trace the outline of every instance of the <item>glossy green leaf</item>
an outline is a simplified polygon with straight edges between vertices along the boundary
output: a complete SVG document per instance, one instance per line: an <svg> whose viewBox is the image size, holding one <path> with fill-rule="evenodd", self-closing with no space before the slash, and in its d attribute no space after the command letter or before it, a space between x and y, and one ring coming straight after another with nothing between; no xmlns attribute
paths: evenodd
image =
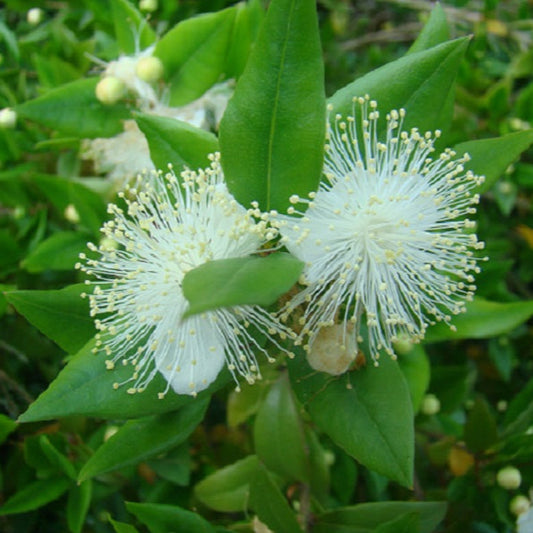
<svg viewBox="0 0 533 533"><path fill-rule="evenodd" d="M88 240L90 240L87 235L77 232L64 231L54 233L50 237L43 241L22 261L21 266L30 273L37 273L46 270L72 270L79 259L79 253L86 250Z"/></svg>
<svg viewBox="0 0 533 533"><path fill-rule="evenodd" d="M230 8L219 12L203 14L183 21L178 24L159 40L154 51L154 55L160 58L164 65L166 79L170 84L170 104L174 106L180 106L198 98L218 80L223 72L235 17L235 8Z"/></svg>
<svg viewBox="0 0 533 533"><path fill-rule="evenodd" d="M39 508L60 497L68 488L72 481L64 477L40 480L30 483L6 501L0 508L0 516L12 514L28 512Z"/></svg>
<svg viewBox="0 0 533 533"><path fill-rule="evenodd" d="M19 418L22 423L64 417L76 414L104 418L134 418L173 411L184 405L192 403L209 396L216 390L225 385L231 378L225 369L210 387L197 395L196 399L188 395L167 394L163 399L158 399L158 393L166 389L166 382L158 373L142 393L131 395L126 393L127 385L114 390L113 383L123 382L131 377L131 368L118 365L114 370L107 370L104 361L104 356L92 354L95 341L91 341L74 356L51 384Z"/></svg>
<svg viewBox="0 0 533 533"><path fill-rule="evenodd" d="M416 413L419 409L423 398L428 388L430 380L430 364L429 359L423 347L419 344L412 346L410 350L406 352L402 352L398 357L398 362L401 370L406 380L410 392L413 408Z"/></svg>
<svg viewBox="0 0 533 533"><path fill-rule="evenodd" d="M14 291L6 293L6 298L11 305L30 322L67 352L73 353L80 349L95 333L93 320L90 316L88 301L79 296L86 290L86 286L80 284L67 287L59 290L41 291Z"/></svg>
<svg viewBox="0 0 533 533"><path fill-rule="evenodd" d="M194 488L195 495L203 504L210 508L220 512L237 512L246 510L249 502L250 484L259 466L259 461L255 455L251 455L230 465L216 471L198 483Z"/></svg>
<svg viewBox="0 0 533 533"><path fill-rule="evenodd" d="M314 423L331 437L334 442L365 466L406 486L411 487L413 478L414 444L413 414L409 390L398 364L387 357L383 357L379 367L369 366L345 374L341 377L334 378L323 373L314 372L305 360L304 355L300 354L288 363L294 390L299 399L309 412Z"/></svg>
<svg viewBox="0 0 533 533"><path fill-rule="evenodd" d="M79 480L82 481L94 476L140 462L165 452L185 441L202 420L209 403L210 397L204 397L186 405L176 411L136 420L129 421L123 426L97 450L80 471Z"/></svg>
<svg viewBox="0 0 533 533"><path fill-rule="evenodd" d="M317 517L313 533L329 533L336 531L347 533L371 533L384 522L389 522L404 514L411 513L417 513L420 518L420 533L432 533L445 516L447 506L445 502L391 502L366 503L325 512Z"/></svg>
<svg viewBox="0 0 533 533"><path fill-rule="evenodd" d="M468 153L471 157L471 161L465 165L465 168L471 170L478 175L485 175L485 182L478 188L477 192L484 192L491 188L494 184L503 174L509 165L514 162L518 156L533 144L533 130L529 129L524 131L515 132L501 137L469 141L458 144L454 148L458 155Z"/></svg>
<svg viewBox="0 0 533 533"><path fill-rule="evenodd" d="M386 113L392 109L406 108L407 114L402 128L407 130L412 127L416 127L423 131L443 128L442 105L435 105L435 102L446 102L454 86L455 79L459 65L468 44L468 37L443 43L430 49L410 54L381 67L358 79L335 93L329 100L334 110L331 116L335 113L340 113L345 116L353 114L352 97L369 94L372 99L377 100L382 119L384 125Z"/></svg>
<svg viewBox="0 0 533 533"><path fill-rule="evenodd" d="M302 530L299 525L294 513L266 468L260 465L255 474L251 482L250 489L250 504L262 522L268 526L271 530L277 533L301 533Z"/></svg>
<svg viewBox="0 0 533 533"><path fill-rule="evenodd" d="M464 439L469 451L476 453L483 452L498 440L498 432L495 419L487 403L482 397L478 397L470 411L464 427Z"/></svg>
<svg viewBox="0 0 533 533"><path fill-rule="evenodd" d="M373 533L420 533L420 518L418 512L410 512L402 515L378 526Z"/></svg>
<svg viewBox="0 0 533 533"><path fill-rule="evenodd" d="M67 522L71 533L81 533L90 506L92 494L92 481L88 480L71 488L68 495L67 508Z"/></svg>
<svg viewBox="0 0 533 533"><path fill-rule="evenodd" d="M485 338L493 337L510 331L528 320L533 314L533 301L526 301L506 303L491 302L478 297L472 302L467 305L467 313L452 317L452 323L458 330L453 332L449 327L441 323L429 328L426 337L426 342L434 342L452 339Z"/></svg>
<svg viewBox="0 0 533 533"><path fill-rule="evenodd" d="M409 49L408 54L419 52L423 51L438 45L446 41L450 38L450 30L446 18L446 13L440 4L436 3L431 12L428 20L415 41Z"/></svg>
<svg viewBox="0 0 533 533"><path fill-rule="evenodd" d="M282 211L289 206L289 197L294 194L304 196L317 188L322 168L325 130L325 116L324 77L315 3L308 0L273 0L245 69L237 85L234 96L229 103L220 126L220 141L223 166L229 188L242 205L247 206L253 201L257 201L263 210L275 209Z"/></svg>
<svg viewBox="0 0 533 533"><path fill-rule="evenodd" d="M149 24L132 3L127 0L112 0L111 4L114 28L118 45L121 51L126 54L134 54L148 47L155 42L156 36Z"/></svg>
<svg viewBox="0 0 533 533"><path fill-rule="evenodd" d="M21 117L26 118L58 131L66 135L70 135L81 138L110 137L121 132L123 128L121 121L129 117L129 112L124 106L119 104L107 106L102 105L95 96L95 88L99 78L90 78L75 81L56 88L37 98L26 102L16 107L16 111Z"/></svg>
<svg viewBox="0 0 533 533"><path fill-rule="evenodd" d="M72 480L76 480L77 476L77 473L75 468L71 461L54 446L46 435L41 435L39 438L40 446L50 463Z"/></svg>
<svg viewBox="0 0 533 533"><path fill-rule="evenodd" d="M303 268L303 263L287 253L276 253L263 257L254 256L248 257L216 260L205 263L187 273L182 281L182 290L189 303L189 309L184 313L184 317L223 307L246 305L258 305L267 306L273 303L291 288L297 280Z"/></svg>
<svg viewBox="0 0 533 533"><path fill-rule="evenodd" d="M178 176L182 167L186 166L192 169L203 168L209 166L208 154L218 151L218 141L215 135L202 129L193 126L185 122L167 117L139 113L135 115L138 126L145 135L149 145L151 158L156 168L164 171L168 170L168 163L172 164Z"/></svg>
<svg viewBox="0 0 533 533"><path fill-rule="evenodd" d="M309 481L310 468L304 427L286 375L282 375L272 386L257 414L254 426L254 436L255 448L257 455L270 471L280 475L287 481Z"/></svg>
<svg viewBox="0 0 533 533"><path fill-rule="evenodd" d="M215 533L215 529L204 519L200 515L173 505L149 503L142 503L126 502L126 506L127 510L136 516L139 521L146 525L151 533L167 533L174 531L181 533Z"/></svg>

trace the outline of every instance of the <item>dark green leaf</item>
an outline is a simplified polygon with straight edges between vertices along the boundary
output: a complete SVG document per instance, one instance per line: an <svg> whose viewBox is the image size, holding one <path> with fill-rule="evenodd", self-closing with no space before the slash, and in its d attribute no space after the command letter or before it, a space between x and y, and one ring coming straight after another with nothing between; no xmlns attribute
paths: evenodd
<svg viewBox="0 0 533 533"><path fill-rule="evenodd" d="M183 21L166 33L156 45L154 55L160 58L164 65L166 78L170 83L170 104L174 106L180 106L198 98L220 78L226 63L226 56L229 44L236 12L234 7L219 12L203 14Z"/></svg>
<svg viewBox="0 0 533 533"><path fill-rule="evenodd" d="M446 502L394 502L389 502L366 503L326 512L318 516L313 533L330 533L334 531L341 531L345 533L370 533L382 523L396 519L399 515L410 513L417 513L420 518L420 533L432 533L445 515L447 506Z"/></svg>
<svg viewBox="0 0 533 533"><path fill-rule="evenodd" d="M165 504L143 503L126 502L126 508L148 527L151 533L168 533L173 531L181 533L215 533L214 529L207 521L197 514L179 507Z"/></svg>
<svg viewBox="0 0 533 533"><path fill-rule="evenodd" d="M467 312L453 317L452 323L458 329L454 332L445 324L441 323L429 328L426 337L426 342L434 342L452 339L485 338L493 337L510 331L528 320L533 314L533 300L507 303L490 302L479 297L467 305Z"/></svg>
<svg viewBox="0 0 533 533"><path fill-rule="evenodd" d="M284 210L289 204L289 197L294 194L304 196L317 188L322 168L325 130L325 105L323 71L315 3L308 0L273 0L271 4L244 72L238 82L234 96L230 101L220 126L220 141L223 166L229 188L242 205L247 206L253 201L257 201L263 210Z"/></svg>
<svg viewBox="0 0 533 533"><path fill-rule="evenodd" d="M46 435L41 435L39 438L41 448L51 464L64 473L68 477L73 480L76 480L77 476L76 470L71 461L54 446Z"/></svg>
<svg viewBox="0 0 533 533"><path fill-rule="evenodd" d="M71 488L68 495L67 510L67 522L71 533L81 533L91 501L92 493L92 482L88 480Z"/></svg>
<svg viewBox="0 0 533 533"><path fill-rule="evenodd" d="M375 529L373 533L420 533L420 515L416 512L410 512L402 515L394 519L382 524Z"/></svg>
<svg viewBox="0 0 533 533"><path fill-rule="evenodd" d="M199 393L196 399L188 395L167 394L163 399L158 399L158 393L166 389L166 382L159 374L151 381L144 392L133 395L126 394L126 386L113 389L113 383L123 382L131 377L131 369L120 365L112 370L107 370L104 363L104 356L93 355L94 341L91 341L76 355L68 363L58 376L19 419L22 423L63 417L75 414L105 418L134 418L172 411L210 395L230 380L229 372L223 371L209 389Z"/></svg>
<svg viewBox="0 0 533 533"><path fill-rule="evenodd" d="M37 509L58 498L64 493L72 482L64 477L59 478L54 478L36 481L27 485L4 503L0 509L0 516L11 514L22 513Z"/></svg>
<svg viewBox="0 0 533 533"><path fill-rule="evenodd" d="M428 357L424 349L421 345L412 345L412 347L407 353L401 352L398 358L400 368L404 375L410 392L414 412L417 412L429 385L430 379L430 365Z"/></svg>
<svg viewBox="0 0 533 533"><path fill-rule="evenodd" d="M103 106L97 99L95 95L95 88L99 78L90 78L75 81L56 88L37 98L26 102L16 107L16 112L21 116L63 133L81 138L109 137L122 132L123 128L121 121L129 117L129 111L122 105Z"/></svg>
<svg viewBox="0 0 533 533"><path fill-rule="evenodd" d="M464 428L464 439L469 451L476 453L484 451L497 441L498 437L498 433L495 419L486 401L482 398L478 397L468 415Z"/></svg>
<svg viewBox="0 0 533 533"><path fill-rule="evenodd" d="M516 158L533 143L533 130L528 130L512 133L501 137L469 141L458 144L454 148L458 155L468 153L472 158L470 162L465 164L465 168L472 170L475 174L485 176L485 182L478 188L478 192L483 192L491 188L494 184L502 175L510 164L514 162Z"/></svg>
<svg viewBox="0 0 533 533"><path fill-rule="evenodd" d="M513 398L508 407L505 417L505 434L508 435L515 433L525 432L533 423L533 380L530 380L524 388Z"/></svg>
<svg viewBox="0 0 533 533"><path fill-rule="evenodd" d="M197 498L205 505L210 508L220 512L237 512L246 510L249 502L250 482L259 466L258 458L254 455L251 455L230 465L218 470L198 483L195 487L194 491Z"/></svg>
<svg viewBox="0 0 533 533"><path fill-rule="evenodd" d="M442 129L446 124L439 123L444 119L441 105L435 105L435 102L446 102L453 89L458 67L468 44L468 37L447 42L423 51L410 54L379 68L360 78L335 93L330 100L334 110L331 116L340 112L343 116L352 115L352 97L369 94L372 99L377 100L384 122L386 113L392 109L406 108L407 114L403 125L406 130L412 127L416 127L423 131L427 130Z"/></svg>
<svg viewBox="0 0 533 533"><path fill-rule="evenodd" d="M301 529L292 510L269 473L266 468L260 465L255 474L251 482L250 489L250 505L258 515L259 519L271 529L277 533L301 533Z"/></svg>
<svg viewBox="0 0 533 533"><path fill-rule="evenodd" d="M189 303L189 308L184 314L184 318L202 312L223 307L246 305L258 305L267 306L273 303L293 286L297 280L303 267L303 263L287 253L275 253L264 257L253 256L249 257L216 260L205 263L187 273L183 279L182 290Z"/></svg>
<svg viewBox="0 0 533 533"><path fill-rule="evenodd" d="M95 333L93 321L90 316L88 302L80 296L87 288L83 285L74 285L60 290L40 291L14 291L6 293L7 300L30 322L67 352L73 353L80 349Z"/></svg>
<svg viewBox="0 0 533 533"><path fill-rule="evenodd" d="M254 426L254 435L255 449L258 456L269 470L282 476L285 481L309 481L310 469L308 453L303 423L294 400L287 376L283 375L271 388L257 414Z"/></svg>
<svg viewBox="0 0 533 533"><path fill-rule="evenodd" d="M162 453L184 442L198 425L204 417L210 398L204 397L182 407L177 411L158 415L128 422L116 433L100 447L84 466L79 475L80 481L133 464L135 464Z"/></svg>
<svg viewBox="0 0 533 533"><path fill-rule="evenodd" d="M310 414L314 422L331 437L334 442L365 466L406 486L411 486L413 477L414 443L413 416L410 394L404 378L397 363L384 356L379 367L368 366L336 378L312 370L302 354L289 361L290 374L295 392Z"/></svg>
<svg viewBox="0 0 533 533"><path fill-rule="evenodd" d="M193 126L185 122L171 118L139 113L135 115L138 126L146 136L150 149L150 155L155 167L166 172L169 163L173 165L178 176L182 167L186 166L192 169L208 167L209 162L207 158L208 154L218 151L218 141L215 135L202 129Z"/></svg>
<svg viewBox="0 0 533 533"><path fill-rule="evenodd" d="M9 435L17 429L17 423L13 420L4 414L0 413L0 444L4 443Z"/></svg>

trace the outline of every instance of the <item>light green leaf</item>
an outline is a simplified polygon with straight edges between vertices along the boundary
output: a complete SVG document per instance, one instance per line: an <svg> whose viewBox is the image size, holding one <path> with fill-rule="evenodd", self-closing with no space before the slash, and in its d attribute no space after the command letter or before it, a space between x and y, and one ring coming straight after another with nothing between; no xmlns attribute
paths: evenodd
<svg viewBox="0 0 533 533"><path fill-rule="evenodd" d="M432 533L445 516L447 506L446 502L394 502L389 502L366 503L325 512L317 517L313 533L330 533L334 531L341 531L345 533L371 533L381 524L395 519L400 515L410 513L417 513L420 518L420 533Z"/></svg>
<svg viewBox="0 0 533 533"><path fill-rule="evenodd" d="M260 465L251 481L250 490L250 504L262 522L268 526L273 531L277 533L301 533L302 530L297 522L295 515L266 468Z"/></svg>
<svg viewBox="0 0 533 533"><path fill-rule="evenodd" d="M112 0L111 4L112 10L113 22L118 45L122 52L126 54L134 54L148 47L155 42L156 36L146 20L136 8L127 0Z"/></svg>
<svg viewBox="0 0 533 533"><path fill-rule="evenodd" d="M407 114L402 128L407 130L413 126L423 130L443 129L442 121L448 118L442 116L442 105L435 105L435 102L446 102L453 89L458 68L468 44L469 38L453 40L423 51L410 54L381 67L358 79L335 93L329 100L334 109L330 116L339 113L345 116L353 114L352 105L353 97L369 94L371 98L377 100L384 126L386 113L392 109L406 108Z"/></svg>
<svg viewBox="0 0 533 533"><path fill-rule="evenodd" d="M86 250L88 241L91 238L86 234L79 232L62 231L54 233L50 237L43 241L22 261L21 266L30 273L37 273L46 270L72 270L79 259L79 253Z"/></svg>
<svg viewBox="0 0 533 533"><path fill-rule="evenodd" d="M525 322L533 315L533 300L507 303L490 302L479 297L467 305L467 312L453 317L452 323L458 330L453 332L447 325L441 323L427 329L426 342L435 342L452 339L489 338L508 332Z"/></svg>
<svg viewBox="0 0 533 533"><path fill-rule="evenodd" d="M178 531L181 533L215 533L215 530L207 521L197 514L179 507L165 504L143 503L126 502L126 509L133 514L144 524L148 527L151 533L168 533L172 531Z"/></svg>
<svg viewBox="0 0 533 533"><path fill-rule="evenodd" d="M216 471L198 483L194 488L195 495L203 504L210 508L220 512L241 512L247 509L249 500L250 482L259 466L259 461L255 455L251 455L230 465Z"/></svg>
<svg viewBox="0 0 533 533"><path fill-rule="evenodd" d="M136 122L146 137L149 145L151 158L156 168L165 172L170 162L175 169L178 176L184 165L192 169L203 168L209 166L208 154L218 151L218 141L215 135L202 129L193 126L185 122L171 118L139 113L135 115Z"/></svg>
<svg viewBox="0 0 533 533"><path fill-rule="evenodd" d="M67 508L67 522L71 533L81 533L90 506L92 494L92 480L88 480L71 488L68 495Z"/></svg>
<svg viewBox="0 0 533 533"><path fill-rule="evenodd" d="M19 419L22 423L59 418L75 414L103 418L134 418L172 411L210 395L228 382L231 378L228 372L224 370L210 387L197 395L196 399L188 395L167 394L163 399L158 399L158 393L166 389L166 382L158 373L143 392L132 395L126 394L127 385L115 390L112 384L124 382L131 377L132 369L118 364L114 370L107 370L104 363L104 357L92 354L95 341L91 341L76 355L68 363L58 376Z"/></svg>
<svg viewBox="0 0 533 533"><path fill-rule="evenodd" d="M9 303L32 324L55 342L63 349L68 352L73 353L80 349L95 333L93 321L89 314L89 308L88 301L81 298L80 294L86 290L85 286L80 284L58 290L42 291L32 291L28 290L7 292L6 297Z"/></svg>
<svg viewBox="0 0 533 533"><path fill-rule="evenodd" d="M415 41L409 49L408 54L414 53L426 50L447 41L450 37L450 31L447 22L445 12L440 3L436 3L430 14L429 19Z"/></svg>
<svg viewBox="0 0 533 533"><path fill-rule="evenodd" d="M119 104L107 106L102 105L95 96L95 88L99 78L90 78L75 81L56 88L37 98L26 102L16 107L16 111L21 117L26 118L58 131L64 134L82 138L110 137L123 131L122 121L129 117L129 112L124 106Z"/></svg>
<svg viewBox="0 0 533 533"><path fill-rule="evenodd" d="M181 106L198 98L220 78L226 62L226 57L236 12L234 7L218 12L199 15L181 22L163 36L156 46L154 55L160 58L164 65L166 79L170 84L170 104L174 106Z"/></svg>
<svg viewBox="0 0 533 533"><path fill-rule="evenodd" d="M254 426L254 442L257 455L269 470L282 476L285 481L309 481L310 468L303 422L300 416L286 375L282 375L271 388L257 414Z"/></svg>
<svg viewBox="0 0 533 533"><path fill-rule="evenodd" d="M189 307L183 318L209 310L225 307L244 305L258 305L267 306L273 303L282 295L289 290L297 280L303 267L303 263L286 253L275 253L262 258L257 256L216 260L205 263L187 273L182 281L182 290L189 303Z"/></svg>
<svg viewBox="0 0 533 533"><path fill-rule="evenodd" d="M4 503L0 509L0 516L12 514L28 512L39 508L60 497L68 488L72 481L64 477L34 481L27 485Z"/></svg>
<svg viewBox="0 0 533 533"><path fill-rule="evenodd" d="M17 423L9 417L1 413L0 414L0 444L4 443L9 435L17 429Z"/></svg>
<svg viewBox="0 0 533 533"><path fill-rule="evenodd" d="M410 394L404 378L396 362L387 357L381 358L379 367L369 366L347 373L338 378L314 371L307 363L303 353L288 362L291 379L295 393L310 414L313 421L317 426L329 435L334 442L365 466L410 488L413 478L414 442L413 415Z"/></svg>
<svg viewBox="0 0 533 533"><path fill-rule="evenodd" d="M510 164L514 162L519 155L533 144L533 130L529 129L524 131L515 132L501 137L469 141L459 144L454 147L454 151L459 155L467 153L472 157L471 161L464 165L466 169L472 170L475 174L485 176L485 182L478 188L476 192L484 192L491 188L494 184L502 175Z"/></svg>
<svg viewBox="0 0 533 533"><path fill-rule="evenodd" d="M82 481L100 474L122 468L129 465L138 463L167 451L185 441L202 420L209 403L210 397L204 397L186 405L175 411L137 420L131 420L123 426L97 450L80 471L79 480Z"/></svg>
<svg viewBox="0 0 533 533"><path fill-rule="evenodd" d="M115 533L138 533L138 530L133 526L129 524L121 522L116 521L111 518L109 518L109 522L110 522L114 529Z"/></svg>
<svg viewBox="0 0 533 533"><path fill-rule="evenodd" d="M289 204L289 197L294 194L304 196L317 188L322 169L325 121L324 77L315 3L308 0L273 0L271 4L244 72L239 80L233 97L229 102L220 126L220 141L223 166L229 188L242 205L247 206L253 201L257 201L263 210L284 210Z"/></svg>

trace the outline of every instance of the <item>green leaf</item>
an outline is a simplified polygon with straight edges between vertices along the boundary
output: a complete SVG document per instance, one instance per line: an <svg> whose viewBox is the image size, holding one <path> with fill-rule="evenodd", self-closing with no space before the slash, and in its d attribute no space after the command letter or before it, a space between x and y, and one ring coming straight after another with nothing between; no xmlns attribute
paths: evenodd
<svg viewBox="0 0 533 533"><path fill-rule="evenodd" d="M9 303L32 324L66 351L72 353L80 349L95 333L94 325L89 313L88 301L80 296L86 288L83 284L69 286L61 290L39 291L31 291L27 290L7 292L6 297Z"/></svg>
<svg viewBox="0 0 533 533"><path fill-rule="evenodd" d="M166 171L170 162L179 174L183 165L193 169L208 167L209 162L206 155L218 151L218 141L215 135L202 129L193 126L185 122L167 117L139 113L134 116L139 127L146 137L149 145L151 158L156 168Z"/></svg>
<svg viewBox="0 0 533 533"><path fill-rule="evenodd" d="M253 201L257 201L263 210L284 210L289 204L289 197L294 194L304 196L317 188L322 170L325 123L324 77L315 3L308 0L273 0L271 4L244 72L239 80L233 97L229 102L220 126L221 161L229 188L242 205L247 206Z"/></svg>
<svg viewBox="0 0 533 533"><path fill-rule="evenodd" d="M407 352L401 352L398 358L399 365L408 385L412 402L414 412L418 411L425 394L428 388L430 380L430 364L429 359L423 347L419 345L412 345L412 348Z"/></svg>
<svg viewBox="0 0 533 533"><path fill-rule="evenodd" d="M172 531L179 531L179 533L215 533L214 529L207 521L197 514L179 507L165 504L143 503L126 502L126 509L133 514L144 524L148 527L151 533L168 533Z"/></svg>
<svg viewBox="0 0 533 533"><path fill-rule="evenodd" d="M0 414L0 444L2 444L6 441L7 437L17 429L17 423L9 417L1 413Z"/></svg>
<svg viewBox="0 0 533 533"><path fill-rule="evenodd" d="M375 529L373 533L420 533L420 515L416 512L410 512L402 515L392 520L382 524Z"/></svg>
<svg viewBox="0 0 533 533"><path fill-rule="evenodd" d="M510 435L514 433L518 433L525 432L533 423L533 380L530 380L527 384L511 401L505 414L505 434Z"/></svg>
<svg viewBox="0 0 533 533"><path fill-rule="evenodd" d="M341 531L345 533L372 533L380 524L394 520L400 515L411 513L417 513L420 518L420 533L432 533L445 516L447 506L446 502L394 502L389 502L366 503L325 512L317 517L313 533L330 533L334 531Z"/></svg>
<svg viewBox="0 0 533 533"><path fill-rule="evenodd" d="M100 447L84 466L79 475L79 480L81 481L100 474L122 468L131 464L135 464L165 452L185 441L202 420L209 403L210 397L205 397L182 407L177 411L158 415L128 422Z"/></svg>
<svg viewBox="0 0 533 533"><path fill-rule="evenodd" d="M288 291L297 280L303 268L303 263L287 253L275 253L264 257L253 256L249 257L216 260L205 263L187 273L183 279L182 286L183 293L189 302L189 309L184 313L183 318L217 308L244 305L258 305L267 306L273 303L282 295Z"/></svg>
<svg viewBox="0 0 533 533"><path fill-rule="evenodd" d="M109 522L110 522L114 529L115 533L138 533L138 530L133 526L129 524L121 522L116 521L111 518L109 518Z"/></svg>
<svg viewBox="0 0 533 533"><path fill-rule="evenodd" d="M79 253L86 250L89 237L79 232L64 231L55 233L41 243L22 261L21 266L30 273L37 273L46 270L72 270L79 259Z"/></svg>
<svg viewBox="0 0 533 533"><path fill-rule="evenodd" d="M309 461L303 422L300 416L286 375L282 375L271 388L257 414L254 426L254 435L255 449L258 456L269 470L282 476L285 481L309 481L310 472Z"/></svg>
<svg viewBox="0 0 533 533"><path fill-rule="evenodd" d="M44 95L15 107L16 112L21 116L68 135L83 138L110 137L123 131L122 120L129 118L129 112L124 106L119 104L107 106L102 105L95 96L95 88L99 78L90 78L75 81L64 85L48 92Z"/></svg>
<svg viewBox="0 0 533 533"><path fill-rule="evenodd" d="M345 116L353 114L353 97L369 94L372 99L377 100L384 126L386 113L393 109L406 108L407 114L402 128L406 130L417 126L421 131L439 129L444 129L441 121L449 119L442 116L442 105L435 105L435 102L446 102L453 89L458 68L468 44L469 38L453 40L423 51L410 54L381 67L358 79L335 93L329 100L334 109L330 116L340 113Z"/></svg>
<svg viewBox="0 0 533 533"><path fill-rule="evenodd" d="M155 48L154 55L160 58L164 65L166 79L170 84L170 105L181 106L198 98L221 77L226 61L226 57L236 12L234 7L219 12L203 14L183 21L178 24L161 38Z"/></svg>
<svg viewBox="0 0 533 533"><path fill-rule="evenodd" d="M0 516L12 514L29 512L39 508L58 498L65 492L72 482L64 477L59 478L54 478L36 481L27 485L4 503L0 509Z"/></svg>
<svg viewBox="0 0 533 533"><path fill-rule="evenodd" d="M229 372L223 371L209 388L199 393L196 399L188 395L167 394L163 399L158 399L158 393L166 389L166 381L158 373L142 393L127 395L126 386L114 389L112 384L124 382L131 377L132 369L118 364L114 370L107 370L104 363L104 356L93 355L94 341L91 341L76 355L68 363L58 376L18 420L22 422L31 422L63 417L76 414L103 418L134 418L172 411L182 406L195 402L210 395L224 385L231 379Z"/></svg>
<svg viewBox="0 0 533 533"><path fill-rule="evenodd" d="M255 455L251 455L230 465L216 471L198 483L194 489L195 496L205 505L210 508L220 512L241 512L246 510L248 506L250 489L250 482L259 466L259 461Z"/></svg>
<svg viewBox="0 0 533 533"><path fill-rule="evenodd" d="M268 526L273 531L277 533L301 533L301 529L292 510L269 473L266 468L260 465L255 474L251 482L250 489L250 504L262 522Z"/></svg>
<svg viewBox="0 0 533 533"><path fill-rule="evenodd" d="M441 323L429 328L426 337L426 342L435 342L452 339L487 338L496 336L510 331L528 320L533 314L533 300L527 301L504 303L492 302L478 297L472 302L467 305L467 312L453 317L452 324L456 326L457 331L450 330L449 326Z"/></svg>
<svg viewBox="0 0 533 533"><path fill-rule="evenodd" d="M450 38L450 31L447 23L445 11L439 3L436 3L430 14L429 19L415 41L408 50L408 54L419 52L429 49L446 41Z"/></svg>
<svg viewBox="0 0 533 533"><path fill-rule="evenodd" d="M156 41L156 35L139 11L127 0L112 0L111 4L112 10L113 22L118 45L122 52L126 54L134 54L148 47Z"/></svg>
<svg viewBox="0 0 533 533"><path fill-rule="evenodd" d="M67 510L67 521L69 529L71 533L81 533L90 506L92 494L92 482L88 480L71 488L68 495Z"/></svg>
<svg viewBox="0 0 533 533"><path fill-rule="evenodd" d="M410 394L398 364L387 357L383 357L379 367L368 366L336 378L312 370L302 353L288 362L291 379L295 393L310 414L314 423L330 436L334 442L365 466L410 488L413 478L414 442L413 415Z"/></svg>
<svg viewBox="0 0 533 533"><path fill-rule="evenodd" d="M42 450L52 465L62 472L68 477L74 481L77 477L77 473L71 461L68 460L66 456L61 453L50 441L46 435L41 435L39 438L39 442Z"/></svg>
<svg viewBox="0 0 533 533"><path fill-rule="evenodd" d="M485 181L477 190L477 192L484 192L491 188L494 184L502 175L510 164L524 151L533 144L533 130L529 129L530 130L520 131L496 138L483 139L464 142L455 146L454 150L460 155L467 153L471 156L471 161L464 165L466 169L472 170L475 174L485 176Z"/></svg>
<svg viewBox="0 0 533 533"><path fill-rule="evenodd" d="M498 433L495 419L486 401L482 398L478 397L469 413L464 428L464 439L469 450L474 453L483 452L498 440Z"/></svg>

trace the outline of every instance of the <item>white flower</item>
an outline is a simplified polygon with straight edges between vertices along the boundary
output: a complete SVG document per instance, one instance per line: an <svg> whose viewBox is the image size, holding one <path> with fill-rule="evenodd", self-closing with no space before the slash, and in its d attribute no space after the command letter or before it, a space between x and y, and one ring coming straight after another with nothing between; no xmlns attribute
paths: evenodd
<svg viewBox="0 0 533 533"><path fill-rule="evenodd" d="M517 533L533 533L533 508L529 508L528 510L519 514L517 520Z"/></svg>
<svg viewBox="0 0 533 533"><path fill-rule="evenodd" d="M307 351L322 328L338 321L344 324L344 335L350 329L357 346L363 341L362 332L367 329L370 355L377 365L380 349L394 356L392 343L406 334L416 342L423 338L427 327L437 321L450 322L451 316L465 311L465 301L471 300L475 289L473 273L479 272L473 252L484 246L469 229L475 225L467 216L474 213L480 196L471 191L484 180L463 169L469 155L458 158L449 148L432 160L435 140L441 133L401 132L405 110L390 111L383 143L378 140L378 114L376 102L366 98L354 98L354 115L344 119L337 114L333 125L328 125L324 170L326 179L308 199L291 196L291 203L307 205L306 213L291 206L287 212L293 216L280 216L277 223L285 245L292 254L306 263L302 279L306 287L290 301L283 314L284 320L300 304L308 305L299 321L303 326L298 341L308 336Z"/></svg>
<svg viewBox="0 0 533 533"><path fill-rule="evenodd" d="M110 204L109 211L115 217L102 227L106 238L116 241L121 248L88 245L92 251L99 251L101 258L94 260L82 255L83 263L76 266L97 280L87 282L95 288L89 297L91 312L98 330L96 351L107 354L106 366L112 369L118 360L132 366L129 393L141 392L159 371L169 383L160 398L171 388L177 393L194 395L209 386L226 363L235 380L239 374L252 383L260 376L255 354L263 353L269 361L273 360L247 329L251 324L273 342L278 351L283 349L272 337L278 332L283 339L291 333L258 305L218 309L181 320L188 305L180 286L187 272L209 260L247 256L256 252L276 234L264 221L255 222L251 213L237 203L225 187L218 155L211 156L211 167L202 172L183 171L180 182L174 173L156 174L139 189L129 188L121 195L127 206L126 211L114 204Z"/></svg>

